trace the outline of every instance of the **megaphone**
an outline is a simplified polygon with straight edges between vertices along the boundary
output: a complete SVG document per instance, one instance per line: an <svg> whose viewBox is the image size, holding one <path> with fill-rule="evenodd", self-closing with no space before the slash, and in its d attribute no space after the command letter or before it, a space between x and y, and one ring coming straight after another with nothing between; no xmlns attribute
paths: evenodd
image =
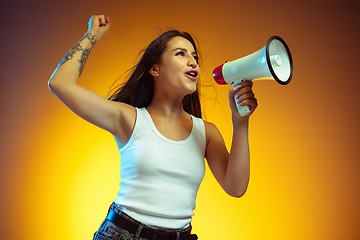
<svg viewBox="0 0 360 240"><path fill-rule="evenodd" d="M213 72L214 80L219 84L230 84L234 87L242 82L246 80L252 80L260 78L264 78L273 77L280 85L286 85L291 81L293 73L293 63L290 51L284 40L278 36L271 36L267 42L266 46L259 50L251 54L233 61L227 62L215 68ZM242 117L249 114L250 112L249 106L240 106L236 103L238 111Z"/></svg>

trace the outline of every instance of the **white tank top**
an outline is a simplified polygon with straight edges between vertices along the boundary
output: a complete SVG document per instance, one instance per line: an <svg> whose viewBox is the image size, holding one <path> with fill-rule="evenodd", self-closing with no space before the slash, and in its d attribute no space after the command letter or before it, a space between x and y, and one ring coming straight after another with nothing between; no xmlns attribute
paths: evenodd
<svg viewBox="0 0 360 240"><path fill-rule="evenodd" d="M206 142L205 128L203 120L192 116L193 125L191 133L188 138L182 141L177 141L171 140L165 137L159 132L154 124L150 115L145 108L137 109L137 114L135 126L132 134L127 144L119 149L121 157L120 190L115 201L125 213L137 220L149 226L162 229L180 229L189 226L194 212L197 192L205 172L205 166L204 161Z"/></svg>

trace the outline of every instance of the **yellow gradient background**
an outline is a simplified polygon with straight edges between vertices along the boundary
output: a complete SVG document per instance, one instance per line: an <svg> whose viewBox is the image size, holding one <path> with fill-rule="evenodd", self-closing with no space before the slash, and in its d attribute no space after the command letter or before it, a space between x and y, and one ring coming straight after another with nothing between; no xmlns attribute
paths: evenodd
<svg viewBox="0 0 360 240"><path fill-rule="evenodd" d="M104 218L107 210L119 190L120 159L114 139L110 134L80 119L51 94L47 87L47 81L61 58L83 35L87 29L87 22L92 14L104 14L111 17L111 30L93 49L79 83L105 97L113 82L134 64L137 53L157 36L157 31L176 28L192 33L199 42L204 62L201 76L203 85L201 102L206 119L216 124L222 133L228 147L231 143L232 126L227 97L229 86L217 86L211 75L213 69L226 61L245 56L263 47L271 35L280 35L289 45L294 61L294 75L290 85L282 86L273 81L254 81L254 89L260 105L252 117L250 126L251 162L251 179L247 193L240 199L231 198L222 192L208 168L197 199L193 228L201 240L230 239L263 240L287 239L302 240L360 240L360 168L359 105L360 101L359 66L359 1L287 1L283 0L261 1L226 0L220 1L174 1L170 0L136 1L72 1L29 1L21 0L2 2L1 12L2 32L1 36L0 123L0 187L1 239L21 240L25 239L48 240L90 240Z"/></svg>

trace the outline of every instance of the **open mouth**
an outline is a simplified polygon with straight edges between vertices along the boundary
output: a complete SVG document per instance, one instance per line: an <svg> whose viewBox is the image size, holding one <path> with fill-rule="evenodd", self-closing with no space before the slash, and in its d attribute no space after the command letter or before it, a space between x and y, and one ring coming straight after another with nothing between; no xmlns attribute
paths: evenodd
<svg viewBox="0 0 360 240"><path fill-rule="evenodd" d="M185 73L185 74L193 78L196 78L198 76L198 72L194 70L192 70Z"/></svg>

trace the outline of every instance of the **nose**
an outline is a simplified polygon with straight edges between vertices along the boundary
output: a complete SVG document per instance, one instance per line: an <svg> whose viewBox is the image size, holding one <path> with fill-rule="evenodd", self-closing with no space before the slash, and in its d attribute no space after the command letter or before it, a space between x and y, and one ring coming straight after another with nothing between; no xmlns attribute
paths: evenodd
<svg viewBox="0 0 360 240"><path fill-rule="evenodd" d="M188 65L189 66L193 68L196 68L197 66L198 65L196 60L195 57L192 56L189 58Z"/></svg>

